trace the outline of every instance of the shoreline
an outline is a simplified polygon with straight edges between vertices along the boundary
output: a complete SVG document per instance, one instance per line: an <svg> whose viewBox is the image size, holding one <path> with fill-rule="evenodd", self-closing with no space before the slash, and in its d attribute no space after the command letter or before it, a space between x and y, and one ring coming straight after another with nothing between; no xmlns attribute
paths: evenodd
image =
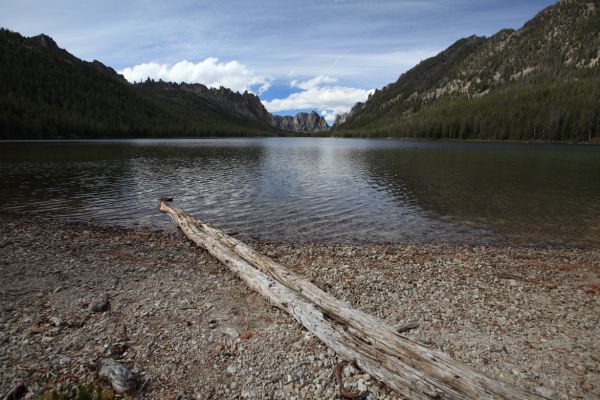
<svg viewBox="0 0 600 400"><path fill-rule="evenodd" d="M87 138L83 137L79 138L44 138L22 139L0 139L0 143L23 143L46 142L95 142L142 141L201 140L228 139L234 140L245 139L271 139L275 138L292 139L346 139L414 142L437 142L460 143L485 143L500 144L504 143L511 144L538 145L583 145L600 146L600 138L592 138L592 140L576 141L572 140L558 141L535 139L537 140L527 140L473 139L432 138L381 136L372 136L318 135L308 133L304 135L276 135L254 136L193 136L171 137L126 137L117 138L105 137Z"/></svg>
<svg viewBox="0 0 600 400"><path fill-rule="evenodd" d="M0 214L0 246L3 256L0 265L2 302L0 344L0 396L20 382L40 393L53 387L90 382L99 383L92 363L100 357L115 357L115 344L126 326L128 340L126 352L116 357L148 381L138 398L332 398L338 393L332 373L338 357L283 312L271 306L204 251L197 248L179 235L145 228L122 228ZM405 335L442 351L486 375L553 398L600 397L600 282L600 250L589 248L539 248L461 244L273 243L248 241L251 246L311 280L332 295L393 325L416 320L420 326ZM357 370L345 369L345 385L369 390L372 398L397 398L387 388ZM109 312L92 313L88 305L107 292L112 303Z"/></svg>
<svg viewBox="0 0 600 400"><path fill-rule="evenodd" d="M406 246L426 246L441 245L449 247L471 247L524 250L532 249L556 251L568 250L592 251L598 248L594 243L577 243L557 241L521 242L501 238L482 241L463 239L444 241L423 240L413 241L401 241L361 239L341 239L321 240L285 239L275 240L267 238L261 238L251 233L234 230L226 232L237 239L251 245L289 246L291 245L300 247L313 246ZM8 213L0 210L0 221L5 219L30 220L34 223L39 224L47 223L51 224L68 225L78 229L95 229L142 230L150 233L167 235L180 234L177 228L165 215L166 226L161 226L154 224L129 224L117 225L97 220L72 219L67 216L49 217L41 214L37 215L28 214L27 211Z"/></svg>

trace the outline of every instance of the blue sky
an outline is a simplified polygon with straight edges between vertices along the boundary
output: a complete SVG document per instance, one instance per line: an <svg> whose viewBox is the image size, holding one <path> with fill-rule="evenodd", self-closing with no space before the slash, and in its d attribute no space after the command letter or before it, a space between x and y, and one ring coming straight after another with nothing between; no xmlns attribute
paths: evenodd
<svg viewBox="0 0 600 400"><path fill-rule="evenodd" d="M86 60L97 59L123 73L129 80L139 80L146 76L168 80L199 82L212 86L222 85L240 91L249 90L260 95L268 109L279 114L291 114L301 110L316 110L332 121L334 114L347 110L354 102L365 99L370 91L396 80L400 74L424 59L436 54L460 38L475 34L488 36L503 28L518 28L542 9L555 2L548 0L317 0L295 1L276 0L196 1L187 0L155 1L147 0L82 2L73 0L48 1L34 0L0 0L0 25L28 36L45 33L53 37L61 47Z"/></svg>

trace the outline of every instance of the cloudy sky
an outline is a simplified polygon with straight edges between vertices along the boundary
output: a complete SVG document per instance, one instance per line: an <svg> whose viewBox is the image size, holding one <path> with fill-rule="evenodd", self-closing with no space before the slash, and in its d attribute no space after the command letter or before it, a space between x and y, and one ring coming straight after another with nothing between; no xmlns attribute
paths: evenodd
<svg viewBox="0 0 600 400"><path fill-rule="evenodd" d="M259 95L269 110L278 114L293 114L299 111L317 110L331 122L335 114L347 111L355 102L364 100L372 90L396 80L400 74L424 59L436 54L460 38L475 34L488 36L503 28L518 28L540 10L554 2L550 0L251 0L182 0L160 1L145 0L107 1L55 0L0 0L0 25L28 36L45 33L53 37L59 45L82 59L97 59L121 72L132 82L148 77L172 81L198 82L211 86L224 86L239 91L249 90Z"/></svg>

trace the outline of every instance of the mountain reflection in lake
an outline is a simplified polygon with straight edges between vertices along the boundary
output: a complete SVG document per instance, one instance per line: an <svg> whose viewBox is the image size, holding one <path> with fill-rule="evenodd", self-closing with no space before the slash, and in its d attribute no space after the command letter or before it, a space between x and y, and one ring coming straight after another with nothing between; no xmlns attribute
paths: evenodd
<svg viewBox="0 0 600 400"><path fill-rule="evenodd" d="M313 138L269 138L259 139L144 140L69 142L0 142L0 187L5 211L49 216L104 224L137 225L174 229L169 220L158 212L158 197L173 194L178 207L227 230L241 232L241 237L280 241L374 241L429 242L433 241L504 242L519 244L600 245L600 146L589 146L430 142Z"/></svg>

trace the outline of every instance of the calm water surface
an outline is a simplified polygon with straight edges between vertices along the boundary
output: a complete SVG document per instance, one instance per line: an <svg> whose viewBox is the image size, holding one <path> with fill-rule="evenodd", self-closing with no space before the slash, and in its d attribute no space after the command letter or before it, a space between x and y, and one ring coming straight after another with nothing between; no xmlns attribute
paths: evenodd
<svg viewBox="0 0 600 400"><path fill-rule="evenodd" d="M0 142L0 191L4 211L44 215L103 224L138 225L173 229L170 220L158 212L158 197L173 194L177 205L190 213L244 237L280 241L386 241L409 242L451 241L470 242L506 242L525 245L563 245L600 246L600 146L427 142L310 138L269 138L264 139L133 140L129 141L45 142Z"/></svg>

